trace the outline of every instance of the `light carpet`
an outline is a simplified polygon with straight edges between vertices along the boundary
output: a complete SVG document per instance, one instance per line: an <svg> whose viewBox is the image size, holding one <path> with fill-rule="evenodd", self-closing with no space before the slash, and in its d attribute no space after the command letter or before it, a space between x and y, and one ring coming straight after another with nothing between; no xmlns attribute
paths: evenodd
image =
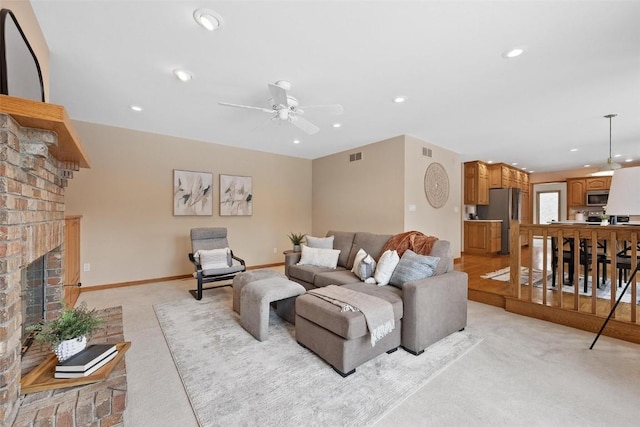
<svg viewBox="0 0 640 427"><path fill-rule="evenodd" d="M378 420L480 342L481 338L475 336L467 330L455 333L431 346L421 356L414 356L401 349L391 354L384 354L362 365L349 377L343 378L317 356L295 343L295 327L271 312L268 341L259 342L239 325L239 317L231 308L231 290L200 301L188 299L154 305L155 312L197 418L201 426L259 425L266 426L338 426L369 425Z"/></svg>

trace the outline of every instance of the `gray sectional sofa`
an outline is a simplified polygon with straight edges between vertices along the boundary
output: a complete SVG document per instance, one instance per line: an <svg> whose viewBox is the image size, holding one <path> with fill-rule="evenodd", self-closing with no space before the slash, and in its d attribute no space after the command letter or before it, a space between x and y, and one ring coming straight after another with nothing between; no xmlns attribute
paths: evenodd
<svg viewBox="0 0 640 427"><path fill-rule="evenodd" d="M441 258L434 276L405 283L401 289L392 285L380 286L363 282L351 271L357 251L362 248L378 261L386 243L393 236L363 232L328 231L327 236L334 236L333 248L341 250L336 269L305 265L297 265L302 254L294 252L287 253L285 259L285 274L291 280L299 283L309 290L333 284L345 286L349 289L380 297L392 303L397 325L401 325L399 340L403 348L414 354L421 354L427 347L452 333L465 329L467 322L467 273L454 271L449 241L439 240L434 243L430 256ZM352 313L336 313L336 308L321 302L314 302L317 298L303 294L296 300L296 335L300 328L307 338L304 344L320 355L343 374L353 369L362 362L360 354L369 350L362 335L367 332L362 317ZM345 349L359 339L364 342L352 351L343 350L326 350L324 355L318 353L338 338L343 338L339 345ZM392 352L394 343L390 343L388 348L383 348L378 352ZM294 313L279 313L286 318L294 317ZM304 333L302 329L311 325L313 329Z"/></svg>

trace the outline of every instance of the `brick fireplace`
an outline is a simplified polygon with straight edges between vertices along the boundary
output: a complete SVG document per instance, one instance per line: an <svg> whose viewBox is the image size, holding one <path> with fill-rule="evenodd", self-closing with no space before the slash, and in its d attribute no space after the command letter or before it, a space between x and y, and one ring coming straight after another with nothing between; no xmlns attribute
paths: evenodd
<svg viewBox="0 0 640 427"><path fill-rule="evenodd" d="M23 127L10 115L0 111L0 425L11 425L20 404L21 350L22 326L21 289L21 273L24 268L44 255L44 305L47 319L56 316L63 306L62 302L64 273L64 190L73 170L78 170L78 163L61 161L51 153L58 151L58 134L50 130Z"/></svg>

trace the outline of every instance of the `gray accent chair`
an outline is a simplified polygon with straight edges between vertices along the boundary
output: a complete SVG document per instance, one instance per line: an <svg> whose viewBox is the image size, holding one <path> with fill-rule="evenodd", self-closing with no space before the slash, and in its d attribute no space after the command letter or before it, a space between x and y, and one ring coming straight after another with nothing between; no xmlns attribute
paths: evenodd
<svg viewBox="0 0 640 427"><path fill-rule="evenodd" d="M230 280L237 274L246 271L246 265L244 260L234 255L232 250L230 253L230 266L225 268L207 269L203 270L201 264L193 255L199 250L222 249L229 247L227 236L227 229L223 227L211 227L207 228L195 228L191 229L190 234L192 249L192 253L189 253L189 259L195 266L195 273L197 280L197 289L188 291L198 300L201 300L203 290L212 289L232 285L232 283L221 284L204 288L202 284Z"/></svg>

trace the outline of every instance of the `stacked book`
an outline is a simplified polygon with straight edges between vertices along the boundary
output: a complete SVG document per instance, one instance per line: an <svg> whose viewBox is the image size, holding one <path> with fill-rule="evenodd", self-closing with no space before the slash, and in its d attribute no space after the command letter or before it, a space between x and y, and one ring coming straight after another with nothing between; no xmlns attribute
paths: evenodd
<svg viewBox="0 0 640 427"><path fill-rule="evenodd" d="M96 371L110 361L115 358L118 352L115 344L98 344L90 346L66 360L56 365L55 369L54 378L76 378L88 376Z"/></svg>

